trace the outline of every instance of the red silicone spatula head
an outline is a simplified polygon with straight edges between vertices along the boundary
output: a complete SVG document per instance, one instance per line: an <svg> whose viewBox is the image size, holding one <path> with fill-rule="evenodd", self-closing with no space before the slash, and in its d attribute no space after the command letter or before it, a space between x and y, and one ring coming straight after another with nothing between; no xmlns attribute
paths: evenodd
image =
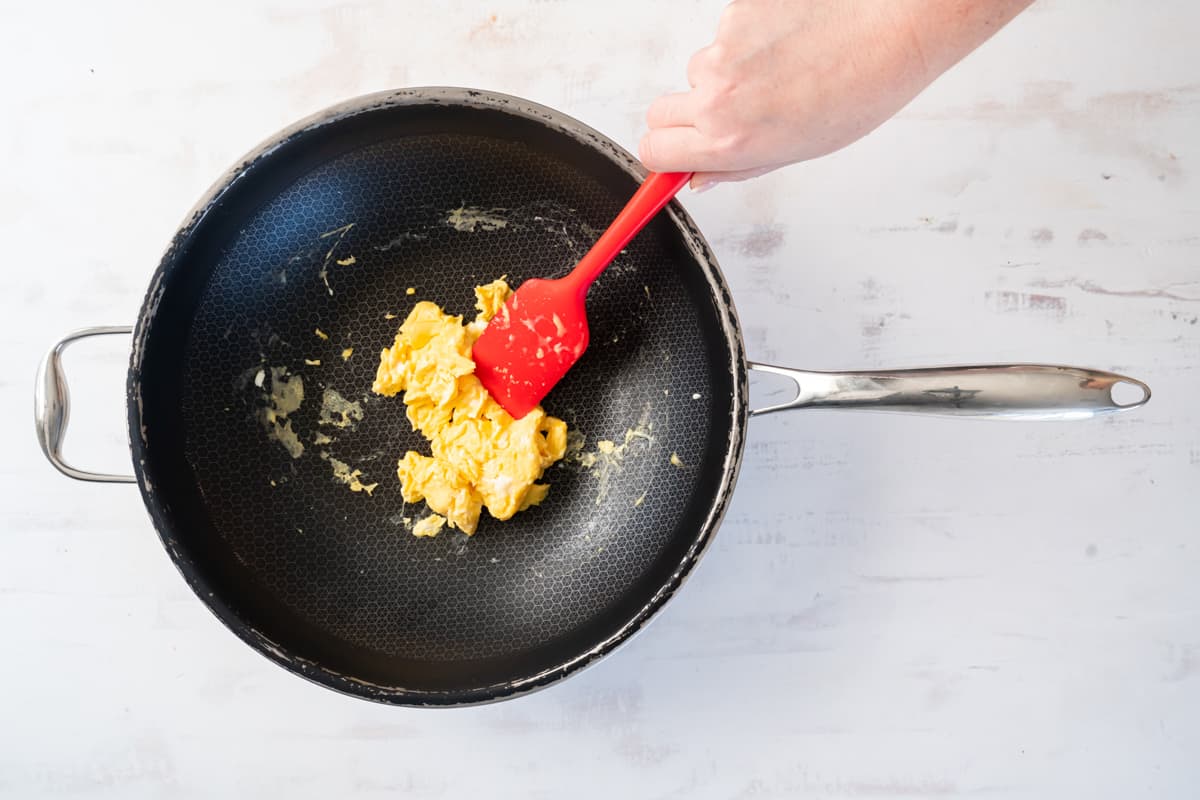
<svg viewBox="0 0 1200 800"><path fill-rule="evenodd" d="M515 418L521 418L536 406L586 350L589 338L583 294L565 280L531 279L522 284L499 313L491 321L474 346L475 373L492 396Z"/></svg>
<svg viewBox="0 0 1200 800"><path fill-rule="evenodd" d="M473 353L477 376L496 401L515 418L521 418L536 406L583 354L589 344L585 300L589 286L621 250L691 178L691 173L651 173L624 208L570 274L560 279L531 279L521 285L501 311L490 322L474 346Z"/></svg>

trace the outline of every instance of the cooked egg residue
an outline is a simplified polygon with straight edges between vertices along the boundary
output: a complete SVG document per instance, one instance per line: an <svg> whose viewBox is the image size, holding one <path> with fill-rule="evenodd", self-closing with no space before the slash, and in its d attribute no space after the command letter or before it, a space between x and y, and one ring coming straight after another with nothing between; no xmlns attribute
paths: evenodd
<svg viewBox="0 0 1200 800"><path fill-rule="evenodd" d="M464 205L450 211L445 222L460 232L474 233L478 229L490 232L505 228L509 221L502 215L505 210L501 208L485 209L477 207L469 207Z"/></svg>
<svg viewBox="0 0 1200 800"><path fill-rule="evenodd" d="M446 523L446 518L436 514L432 514L421 519L413 526L412 531L413 535L417 537L432 537L436 536Z"/></svg>
<svg viewBox="0 0 1200 800"><path fill-rule="evenodd" d="M298 458L304 453L304 447L288 416L299 409L304 399L304 385L302 376L290 373L286 367L281 366L258 370L254 377L254 386L264 390L267 405L259 410L258 416L269 437L279 442L287 451L292 458ZM269 389L264 385L269 374L270 381Z"/></svg>
<svg viewBox="0 0 1200 800"><path fill-rule="evenodd" d="M399 462L397 470L405 502L423 501L452 527L473 535L484 506L493 517L503 521L545 499L550 486L538 482L547 468L562 458L567 446L567 427L564 421L547 415L540 405L520 420L514 420L486 391L476 376L470 350L489 320L500 310L512 292L503 278L476 289L478 316L465 326L461 316L450 316L433 302L419 301L403 322L392 346L382 352L373 391L388 397L403 392L409 422L431 442L431 456L409 450ZM420 535L435 536L440 526L426 518Z"/></svg>
<svg viewBox="0 0 1200 800"><path fill-rule="evenodd" d="M591 473L597 481L596 505L601 505L608 496L611 481L624 469L627 457L644 452L655 445L654 424L651 420L651 406L647 404L635 426L627 429L620 444L613 440L597 440L594 450L584 450L585 437L577 430L568 431L565 461ZM634 503L635 507L643 505L649 491L645 491Z"/></svg>
<svg viewBox="0 0 1200 800"><path fill-rule="evenodd" d="M334 457L327 452L322 451L319 456L331 465L334 479L346 485L354 492L364 492L370 496L379 483L365 484L360 480L363 474L360 469L353 469L349 464Z"/></svg>
<svg viewBox="0 0 1200 800"><path fill-rule="evenodd" d="M343 429L354 430L359 422L364 419L364 412L360 403L356 401L349 401L334 389L326 388L323 393L322 404L319 414L318 425L328 425Z"/></svg>

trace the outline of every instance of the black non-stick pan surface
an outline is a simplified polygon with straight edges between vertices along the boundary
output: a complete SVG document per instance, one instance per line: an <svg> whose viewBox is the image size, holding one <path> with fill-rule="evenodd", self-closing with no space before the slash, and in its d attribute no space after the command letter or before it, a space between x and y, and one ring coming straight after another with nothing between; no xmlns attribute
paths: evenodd
<svg viewBox="0 0 1200 800"><path fill-rule="evenodd" d="M744 422L744 359L726 287L703 241L678 205L652 223L595 283L588 302L591 348L543 406L586 437L585 454L605 439L626 447L617 462L585 468L576 457L547 470L551 494L542 505L502 523L485 514L474 537L447 529L434 539L414 537L408 528L428 510L403 503L394 465L407 449L428 453L428 444L409 427L402 401L370 393L379 355L415 302L425 299L472 318L474 286L505 274L514 287L529 277L564 274L635 191L641 173L634 159L595 132L561 114L505 96L438 88L354 100L302 123L260 148L212 189L180 232L154 277L135 335L129 387L131 441L144 497L168 551L199 596L242 638L289 669L336 689L391 703L454 704L500 699L555 681L606 653L643 625L677 588L715 530L735 479ZM272 423L268 411L298 378L305 394L299 408ZM356 470L374 492L353 492L338 474Z"/></svg>

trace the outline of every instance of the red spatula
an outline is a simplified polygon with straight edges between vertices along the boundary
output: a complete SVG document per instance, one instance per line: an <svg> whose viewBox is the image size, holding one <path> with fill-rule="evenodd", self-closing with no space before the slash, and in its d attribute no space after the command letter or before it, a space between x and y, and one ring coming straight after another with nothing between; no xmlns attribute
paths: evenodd
<svg viewBox="0 0 1200 800"><path fill-rule="evenodd" d="M571 272L560 279L530 279L520 286L505 306L490 322L474 346L475 373L495 400L516 419L520 419L536 406L583 354L589 341L585 302L589 287L632 238L666 205L691 178L692 173L650 173L628 203Z"/></svg>

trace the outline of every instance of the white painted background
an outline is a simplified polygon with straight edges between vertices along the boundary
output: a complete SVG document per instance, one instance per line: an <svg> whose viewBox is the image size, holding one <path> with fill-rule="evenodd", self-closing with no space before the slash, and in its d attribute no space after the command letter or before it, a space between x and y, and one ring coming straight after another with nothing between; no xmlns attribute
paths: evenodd
<svg viewBox="0 0 1200 800"><path fill-rule="evenodd" d="M2 797L823 798L1194 798L1200 795L1200 62L1194 51L1200 8L1192 1L1043 0L869 139L825 160L683 200L709 238L734 289L752 357L811 368L906 366L962 361L1038 360L1117 369L1149 381L1156 397L1143 411L1091 423L1021 425L812 411L755 420L736 501L705 563L650 629L605 662L544 693L493 707L435 712L380 707L307 685L241 645L192 597L159 546L134 488L71 483L43 463L31 431L31 389L36 360L57 335L77 325L132 322L159 253L192 202L240 153L293 120L351 95L404 85L459 84L512 92L564 110L633 148L650 99L682 84L685 59L711 36L721 2L350 2L274 0L159 3L4 2L0 30L0 237L5 253L0 393L7 451L0 465L0 789ZM89 466L122 468L121 384L125 343L81 344L70 361L78 398L68 454Z"/></svg>

